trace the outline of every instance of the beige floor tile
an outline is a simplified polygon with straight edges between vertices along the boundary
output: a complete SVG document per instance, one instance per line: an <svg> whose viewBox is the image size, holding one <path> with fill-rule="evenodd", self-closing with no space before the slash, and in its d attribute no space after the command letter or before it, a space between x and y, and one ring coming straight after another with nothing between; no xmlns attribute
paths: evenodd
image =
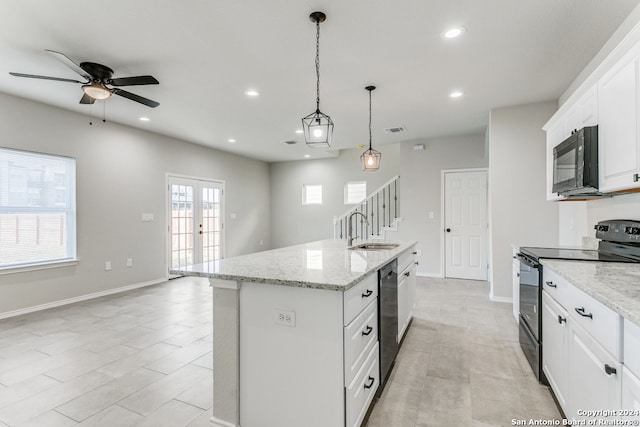
<svg viewBox="0 0 640 427"><path fill-rule="evenodd" d="M178 347L161 342L127 356L106 364L98 368L97 371L108 375L115 378L119 378L142 367L159 359L166 355L179 349Z"/></svg>
<svg viewBox="0 0 640 427"><path fill-rule="evenodd" d="M176 400L180 401L204 410L207 410L213 406L213 378L212 373L210 373L200 379L200 380L180 394L176 396Z"/></svg>
<svg viewBox="0 0 640 427"><path fill-rule="evenodd" d="M213 415L213 409L209 409L201 414L198 418L195 419L186 426L189 427L210 427L212 426L211 421L210 421Z"/></svg>
<svg viewBox="0 0 640 427"><path fill-rule="evenodd" d="M115 405L109 407L97 414L76 425L79 427L136 427L140 425L140 423L144 422L144 417L121 407Z"/></svg>
<svg viewBox="0 0 640 427"><path fill-rule="evenodd" d="M169 374L201 357L205 354L212 351L212 345L208 342L198 341L171 353L153 362L146 364L144 367L164 373Z"/></svg>
<svg viewBox="0 0 640 427"><path fill-rule="evenodd" d="M0 408L2 408L38 393L61 383L60 382L44 375L37 375L39 376L32 377L20 383L18 383L10 387L4 387L0 388Z"/></svg>
<svg viewBox="0 0 640 427"><path fill-rule="evenodd" d="M94 389L60 406L56 407L57 411L76 421L80 422L98 413L134 393L163 378L164 374L142 368L136 371L127 376L110 382Z"/></svg>
<svg viewBox="0 0 640 427"><path fill-rule="evenodd" d="M155 411L147 416L146 419L137 427L168 427L183 426L187 425L202 415L205 411L201 409L176 400L171 400Z"/></svg>
<svg viewBox="0 0 640 427"><path fill-rule="evenodd" d="M55 411L51 410L44 413L26 422L19 425L18 427L68 427L77 425L77 422Z"/></svg>

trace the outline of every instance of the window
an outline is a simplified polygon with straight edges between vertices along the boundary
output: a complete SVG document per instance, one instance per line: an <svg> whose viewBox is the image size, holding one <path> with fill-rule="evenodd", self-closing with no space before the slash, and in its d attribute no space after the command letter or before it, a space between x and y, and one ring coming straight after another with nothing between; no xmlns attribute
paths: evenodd
<svg viewBox="0 0 640 427"><path fill-rule="evenodd" d="M0 268L19 267L65 260L74 260L76 256L75 160L71 158L0 148Z"/></svg>
<svg viewBox="0 0 640 427"><path fill-rule="evenodd" d="M363 201L366 197L366 181L358 181L354 182L346 182L344 190L344 203L348 205L352 205L357 204Z"/></svg>
<svg viewBox="0 0 640 427"><path fill-rule="evenodd" d="M302 204L305 205L318 204L322 204L322 185L312 185L304 184L302 190Z"/></svg>

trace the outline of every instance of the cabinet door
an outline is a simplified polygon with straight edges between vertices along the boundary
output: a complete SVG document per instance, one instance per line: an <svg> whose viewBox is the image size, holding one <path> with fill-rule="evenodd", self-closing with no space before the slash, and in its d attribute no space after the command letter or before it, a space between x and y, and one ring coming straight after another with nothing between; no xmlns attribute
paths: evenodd
<svg viewBox="0 0 640 427"><path fill-rule="evenodd" d="M619 409L621 404L621 365L578 325L572 322L570 329L569 359L569 376L568 381L569 385L566 396L567 402L567 409L564 414L569 418L585 419L577 414L578 410L584 410L592 408L605 409Z"/></svg>
<svg viewBox="0 0 640 427"><path fill-rule="evenodd" d="M640 411L640 379L637 377L624 366L622 372L622 409L630 410L634 412L627 417L623 417L626 419L640 419L640 413L634 411Z"/></svg>
<svg viewBox="0 0 640 427"><path fill-rule="evenodd" d="M409 270L410 275L407 279L408 295L408 303L407 324L411 321L415 307L416 303L416 295L417 291L416 280L416 267L415 262Z"/></svg>
<svg viewBox="0 0 640 427"><path fill-rule="evenodd" d="M640 182L633 181L640 169L640 153L638 137L638 70L637 49L633 49L619 64L605 75L598 83L599 123L599 187L601 191L607 192L632 188L640 186Z"/></svg>
<svg viewBox="0 0 640 427"><path fill-rule="evenodd" d="M409 297L406 277L403 273L398 276L398 332L397 341L400 342L403 336L406 329L407 324L406 320L407 316L407 309L408 301Z"/></svg>
<svg viewBox="0 0 640 427"><path fill-rule="evenodd" d="M595 85L585 93L578 102L579 116L579 128L590 126L598 125L598 98L597 85Z"/></svg>
<svg viewBox="0 0 640 427"><path fill-rule="evenodd" d="M569 335L567 322L570 321L568 314L561 306L548 295L546 291L543 291L542 307L543 341L543 369L558 401L563 410L567 411L566 401L568 382L568 339Z"/></svg>
<svg viewBox="0 0 640 427"><path fill-rule="evenodd" d="M546 167L547 175L547 200L551 201L561 199L562 197L552 191L553 186L554 154L553 149L565 139L564 124L562 120L560 120L546 130L546 159L547 169ZM568 137L569 133L565 136Z"/></svg>

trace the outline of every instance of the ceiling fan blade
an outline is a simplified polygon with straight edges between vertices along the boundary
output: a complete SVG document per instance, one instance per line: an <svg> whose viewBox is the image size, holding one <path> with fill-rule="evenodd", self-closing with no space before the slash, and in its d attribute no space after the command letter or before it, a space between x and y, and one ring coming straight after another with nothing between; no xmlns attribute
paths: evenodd
<svg viewBox="0 0 640 427"><path fill-rule="evenodd" d="M158 80L152 76L148 75L138 76L119 78L111 79L106 83L116 86L125 86L142 85L146 85L159 84Z"/></svg>
<svg viewBox="0 0 640 427"><path fill-rule="evenodd" d="M62 53L53 50L45 49L45 51L50 53L54 56L65 65L72 70L86 79L91 81L92 77L88 73L72 60Z"/></svg>
<svg viewBox="0 0 640 427"><path fill-rule="evenodd" d="M161 105L157 102L140 96L124 90L116 88L111 89L112 93L126 98L153 108L158 107L156 106Z"/></svg>
<svg viewBox="0 0 640 427"><path fill-rule="evenodd" d="M94 104L95 100L95 99L84 93L79 103L82 104Z"/></svg>
<svg viewBox="0 0 640 427"><path fill-rule="evenodd" d="M28 74L21 73L9 72L9 74L14 76L21 77L50 80L77 83L84 83L82 82L77 80L62 78L45 76Z"/></svg>

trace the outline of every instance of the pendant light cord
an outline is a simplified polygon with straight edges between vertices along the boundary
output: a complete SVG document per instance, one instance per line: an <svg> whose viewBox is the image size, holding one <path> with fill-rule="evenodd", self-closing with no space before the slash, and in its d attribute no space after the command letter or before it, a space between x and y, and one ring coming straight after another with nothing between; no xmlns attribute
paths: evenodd
<svg viewBox="0 0 640 427"><path fill-rule="evenodd" d="M316 100L317 108L317 112L319 112L320 94L320 69L319 50L320 28L320 21L319 18L316 22L316 55L315 62L317 81L317 102Z"/></svg>
<svg viewBox="0 0 640 427"><path fill-rule="evenodd" d="M369 135L370 145L369 150L372 150L372 106L371 108L372 100L372 90L369 90Z"/></svg>

